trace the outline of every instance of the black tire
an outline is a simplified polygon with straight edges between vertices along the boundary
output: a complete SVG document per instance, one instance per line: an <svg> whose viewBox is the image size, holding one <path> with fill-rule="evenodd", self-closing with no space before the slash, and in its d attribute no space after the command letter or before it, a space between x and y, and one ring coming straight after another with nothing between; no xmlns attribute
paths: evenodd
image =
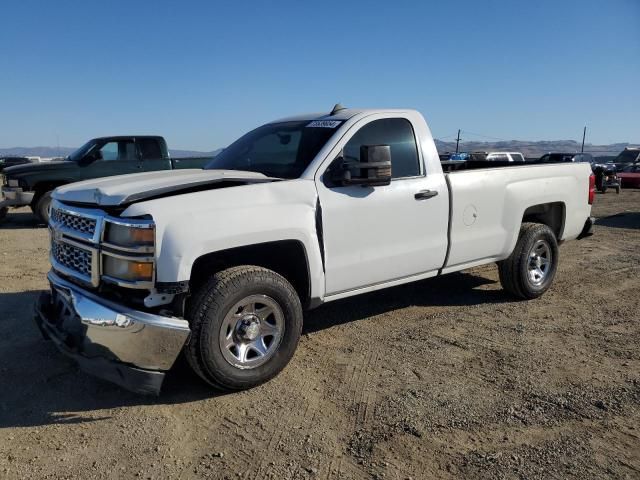
<svg viewBox="0 0 640 480"><path fill-rule="evenodd" d="M557 269L559 257L559 251L556 237L553 231L546 225L534 223L524 223L521 228L517 243L511 255L506 259L498 263L500 281L504 289L511 294L522 299L531 299L539 297L547 291L552 283ZM543 276L538 283L531 278L529 270L533 260L530 256L535 246L546 245L548 248L550 259Z"/></svg>
<svg viewBox="0 0 640 480"><path fill-rule="evenodd" d="M188 343L185 348L185 356L190 366L198 375L215 388L226 391L247 389L263 383L274 377L288 364L294 353L302 331L303 317L301 303L296 291L284 277L268 269L256 266L238 266L216 273L198 290L189 303L187 310L187 318L190 322L192 332ZM251 368L240 368L231 364L225 357L219 343L224 320L235 305L253 295L266 295L280 307L283 318L284 331L267 362Z"/></svg>
<svg viewBox="0 0 640 480"><path fill-rule="evenodd" d="M615 188L616 190L616 194L620 194L621 189L620 186L616 186Z"/></svg>
<svg viewBox="0 0 640 480"><path fill-rule="evenodd" d="M39 197L35 203L35 207L34 212L39 221L43 223L48 224L49 220L49 211L51 203L51 198L52 190L44 193Z"/></svg>
<svg viewBox="0 0 640 480"><path fill-rule="evenodd" d="M8 207L3 207L1 208L0 209L0 222L2 222L6 219L8 212Z"/></svg>
<svg viewBox="0 0 640 480"><path fill-rule="evenodd" d="M603 195L604 194L607 192L608 187L604 186L602 187L601 187L600 191Z"/></svg>

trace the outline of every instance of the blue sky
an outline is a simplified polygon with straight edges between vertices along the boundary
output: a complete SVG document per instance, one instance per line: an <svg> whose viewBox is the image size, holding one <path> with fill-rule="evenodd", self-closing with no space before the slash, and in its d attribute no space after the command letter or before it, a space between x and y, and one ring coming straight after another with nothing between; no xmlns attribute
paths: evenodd
<svg viewBox="0 0 640 480"><path fill-rule="evenodd" d="M0 147L48 145L77 146L94 135L144 133L164 135L172 148L208 150L227 145L243 132L266 121L294 113L329 110L336 101L355 107L406 107L419 109L427 118L435 136L450 139L458 128L490 137L527 140L580 139L583 125L588 125L588 143L640 142L640 0L565 0L351 1L231 2L150 1L102 2L5 0L0 18ZM482 140L469 134L466 139Z"/></svg>

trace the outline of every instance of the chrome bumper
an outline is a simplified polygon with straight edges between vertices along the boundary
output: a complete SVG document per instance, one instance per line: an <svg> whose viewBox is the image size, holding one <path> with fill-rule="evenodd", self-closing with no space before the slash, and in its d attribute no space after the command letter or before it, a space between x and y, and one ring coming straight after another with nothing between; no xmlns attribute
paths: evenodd
<svg viewBox="0 0 640 480"><path fill-rule="evenodd" d="M2 187L1 191L0 200L0 208L12 206L11 207L25 206L30 205L33 199L35 192L24 192L21 188L13 187Z"/></svg>
<svg viewBox="0 0 640 480"><path fill-rule="evenodd" d="M51 292L44 293L36 305L36 322L46 338L51 339L62 352L76 360L82 369L94 375L111 381L136 392L158 394L164 378L164 371L170 369L188 338L191 330L186 320L137 311L101 298L65 280L53 272L49 272L48 277L51 284Z"/></svg>

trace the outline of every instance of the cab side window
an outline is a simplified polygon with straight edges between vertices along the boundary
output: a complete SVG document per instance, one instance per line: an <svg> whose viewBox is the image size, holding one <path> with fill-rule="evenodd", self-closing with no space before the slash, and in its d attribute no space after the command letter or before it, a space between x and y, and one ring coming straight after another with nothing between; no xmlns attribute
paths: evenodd
<svg viewBox="0 0 640 480"><path fill-rule="evenodd" d="M140 138L135 141L137 141L140 152L143 159L162 159L162 152L159 143L156 139L146 138Z"/></svg>
<svg viewBox="0 0 640 480"><path fill-rule="evenodd" d="M118 142L108 142L100 148L101 159L107 161L114 160L118 160Z"/></svg>
<svg viewBox="0 0 640 480"><path fill-rule="evenodd" d="M101 159L105 161L124 160L137 160L137 157L135 145L133 141L113 141L105 144L100 148Z"/></svg>
<svg viewBox="0 0 640 480"><path fill-rule="evenodd" d="M420 176L420 167L416 141L412 126L408 120L400 118L374 120L364 126L348 141L343 150L344 160L360 161L360 147L364 145L389 145L391 149L392 178L398 178Z"/></svg>

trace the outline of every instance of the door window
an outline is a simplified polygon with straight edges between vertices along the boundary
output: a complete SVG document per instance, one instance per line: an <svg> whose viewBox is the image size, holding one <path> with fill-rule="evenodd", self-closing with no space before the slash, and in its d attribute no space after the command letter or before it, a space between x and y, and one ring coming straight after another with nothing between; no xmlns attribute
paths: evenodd
<svg viewBox="0 0 640 480"><path fill-rule="evenodd" d="M113 141L105 144L100 148L101 158L106 161L121 160L137 160L135 145L133 141Z"/></svg>
<svg viewBox="0 0 640 480"><path fill-rule="evenodd" d="M400 118L392 118L372 121L363 127L348 141L343 150L345 160L360 160L360 147L364 145L389 145L391 149L392 178L412 177L420 175L420 168L417 147L412 126L408 120Z"/></svg>
<svg viewBox="0 0 640 480"><path fill-rule="evenodd" d="M106 161L117 160L118 158L118 142L109 142L100 148L101 158Z"/></svg>
<svg viewBox="0 0 640 480"><path fill-rule="evenodd" d="M158 141L154 139L150 138L141 138L137 140L141 155L143 159L162 159L162 153Z"/></svg>

